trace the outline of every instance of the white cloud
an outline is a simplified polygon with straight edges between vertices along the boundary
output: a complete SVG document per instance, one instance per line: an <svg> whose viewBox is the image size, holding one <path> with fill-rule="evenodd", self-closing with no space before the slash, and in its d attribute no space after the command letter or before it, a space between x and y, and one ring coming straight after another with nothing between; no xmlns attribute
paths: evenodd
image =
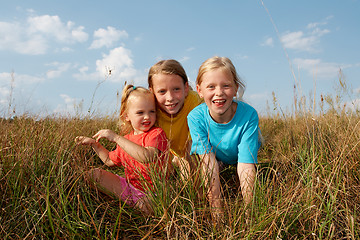
<svg viewBox="0 0 360 240"><path fill-rule="evenodd" d="M75 24L69 20L67 23L63 23L60 18L61 17L55 16L44 15L42 16L29 17L27 22L29 23L28 32L31 34L36 34L40 33L55 39L59 42L64 43L85 42L88 38L88 34L84 30L84 26L75 27Z"/></svg>
<svg viewBox="0 0 360 240"><path fill-rule="evenodd" d="M8 96L9 96L10 92L10 90L8 88L4 87L0 87L0 95L1 97Z"/></svg>
<svg viewBox="0 0 360 240"><path fill-rule="evenodd" d="M27 36L24 26L18 23L14 23L0 22L0 50L13 50L19 53L24 54L32 54L30 55L44 54L48 48L48 44L43 36L36 34L30 35L32 36Z"/></svg>
<svg viewBox="0 0 360 240"><path fill-rule="evenodd" d="M44 77L40 77L23 74L18 74L14 73L14 79L13 86L16 87L21 87L25 85L37 83L45 81L45 79ZM10 86L11 80L12 78L11 73L5 72L1 73L0 74L0 86Z"/></svg>
<svg viewBox="0 0 360 240"><path fill-rule="evenodd" d="M63 52L73 52L73 49L72 49L68 47L63 47L63 49L62 47L60 51Z"/></svg>
<svg viewBox="0 0 360 240"><path fill-rule="evenodd" d="M65 94L60 94L60 96L64 101L66 104L73 104L77 101L76 100L75 98L72 98Z"/></svg>
<svg viewBox="0 0 360 240"><path fill-rule="evenodd" d="M47 78L51 79L60 77L62 73L68 71L71 65L70 63L64 63L54 62L46 65L56 68L54 69L48 70L46 74Z"/></svg>
<svg viewBox="0 0 360 240"><path fill-rule="evenodd" d="M55 109L54 108L54 113L59 114L68 114L73 115L79 113L81 113L82 109L82 100L81 100L74 98L71 97L66 94L60 94L60 96L62 99L64 103L60 104L59 103Z"/></svg>
<svg viewBox="0 0 360 240"><path fill-rule="evenodd" d="M327 25L328 21L329 20L333 18L333 16L328 16L324 21L318 22L309 23L307 26L308 29L318 28L316 27L321 26Z"/></svg>
<svg viewBox="0 0 360 240"><path fill-rule="evenodd" d="M86 42L88 39L88 34L83 30L86 29L82 26L80 26L76 28L71 30L71 33L72 39L78 42Z"/></svg>
<svg viewBox="0 0 360 240"><path fill-rule="evenodd" d="M181 63L183 63L189 60L191 58L187 56L184 56L183 58L178 61Z"/></svg>
<svg viewBox="0 0 360 240"><path fill-rule="evenodd" d="M318 46L320 42L320 38L324 35L330 33L330 30L326 29L322 29L317 26L322 26L327 24L326 20L325 22L317 23L312 23L308 24L307 28L308 30L307 32L301 31L285 32L280 38L281 42L283 43L285 48L291 49L299 51L311 52L315 52L319 51L319 47Z"/></svg>
<svg viewBox="0 0 360 240"><path fill-rule="evenodd" d="M4 87L0 87L0 105L4 105L4 106L9 103L10 97L10 90L8 88Z"/></svg>
<svg viewBox="0 0 360 240"><path fill-rule="evenodd" d="M317 78L333 78L338 76L340 68L341 70L351 67L351 65L347 64L331 63L323 62L319 59L304 59L298 58L293 61L295 65L304 70L308 72L308 74Z"/></svg>
<svg viewBox="0 0 360 240"><path fill-rule="evenodd" d="M318 42L318 38L314 36L304 36L304 34L301 30L297 32L288 32L284 34L281 36L281 40L283 43L285 48L302 51L308 51L310 52L315 51L314 45Z"/></svg>
<svg viewBox="0 0 360 240"><path fill-rule="evenodd" d="M79 72L73 75L73 77L79 80L101 80L106 78L110 81L115 82L132 82L137 81L138 77L138 71L134 68L133 63L131 51L123 47L113 48L108 54L103 54L103 58L96 61L96 72L89 72L89 67L86 66L79 69ZM111 70L111 74L109 74L109 70Z"/></svg>
<svg viewBox="0 0 360 240"><path fill-rule="evenodd" d="M354 99L354 100L346 102L345 105L347 110L354 111L360 111L360 99Z"/></svg>
<svg viewBox="0 0 360 240"><path fill-rule="evenodd" d="M45 79L46 78L42 77L33 76L25 74L21 74L19 75L15 74L15 83L23 85L24 84L33 84L45 81Z"/></svg>
<svg viewBox="0 0 360 240"><path fill-rule="evenodd" d="M136 71L133 66L133 62L131 54L131 51L123 47L119 47L110 51L109 55L104 54L102 59L96 61L97 71L103 76L108 76L109 70L110 68L112 71L110 80L116 82L122 82L131 80L136 76Z"/></svg>
<svg viewBox="0 0 360 240"><path fill-rule="evenodd" d="M0 104L9 108L9 104L12 102L11 106L16 106L17 108L22 105L26 106L31 98L32 92L29 92L29 88L30 88L35 84L46 80L42 77L32 76L24 74L18 74L14 73L14 74L7 72L2 72L0 75ZM11 101L16 101L16 105L14 102ZM1 114L1 108L0 111Z"/></svg>
<svg viewBox="0 0 360 240"><path fill-rule="evenodd" d="M6 106L8 107L10 100L10 95L13 93L10 91L13 91L12 87L14 87L14 81L12 84L12 78L11 73L9 73L3 72L5 73L0 73L0 106L4 107ZM0 109L0 114L3 110L4 109Z"/></svg>
<svg viewBox="0 0 360 240"><path fill-rule="evenodd" d="M53 41L63 44L74 44L74 43L87 41L89 35L84 31L84 27L80 26L76 26L73 22L69 21L64 24L58 16L42 15L44 16L34 16L28 17L26 21L20 22L0 22L0 50L11 50L22 54L37 55L46 53Z"/></svg>
<svg viewBox="0 0 360 240"><path fill-rule="evenodd" d="M101 79L101 77L99 73L97 72L90 73L89 71L89 67L87 66L82 66L84 67L80 67L78 71L80 72L73 74L73 77L78 80L87 81L95 81Z"/></svg>
<svg viewBox="0 0 360 240"><path fill-rule="evenodd" d="M125 31L118 30L114 27L108 26L107 29L100 28L94 32L94 36L95 40L91 43L90 49L97 49L105 46L106 47L112 47L116 42L122 38L127 38L129 34Z"/></svg>
<svg viewBox="0 0 360 240"><path fill-rule="evenodd" d="M261 43L261 46L268 46L273 47L274 46L274 42L272 37L269 37L265 39L263 43Z"/></svg>

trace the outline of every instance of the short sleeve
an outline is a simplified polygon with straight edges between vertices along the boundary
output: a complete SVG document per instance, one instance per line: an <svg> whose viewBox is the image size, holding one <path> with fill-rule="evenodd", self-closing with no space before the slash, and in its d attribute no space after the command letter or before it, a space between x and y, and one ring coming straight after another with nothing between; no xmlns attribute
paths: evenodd
<svg viewBox="0 0 360 240"><path fill-rule="evenodd" d="M192 141L191 151L190 154L205 154L210 152L214 152L214 150L211 145L209 141L209 138L208 131L205 124L204 125L205 120L203 115L202 117L199 110L199 108L196 108L192 111L191 111L187 118L188 125Z"/></svg>
<svg viewBox="0 0 360 240"><path fill-rule="evenodd" d="M245 163L257 163L257 156L258 150L260 146L259 141L259 130L260 132L258 125L259 120L258 116L256 112L254 112L251 117L249 121L247 122L239 144L238 147L238 162Z"/></svg>
<svg viewBox="0 0 360 240"><path fill-rule="evenodd" d="M166 151L168 147L168 143L165 132L160 128L155 128L151 130L144 140L143 146L146 147L154 147L158 149L158 150L162 152Z"/></svg>
<svg viewBox="0 0 360 240"><path fill-rule="evenodd" d="M116 149L112 151L109 152L109 158L115 165L120 166L122 165L122 161L124 158L124 151L117 145Z"/></svg>

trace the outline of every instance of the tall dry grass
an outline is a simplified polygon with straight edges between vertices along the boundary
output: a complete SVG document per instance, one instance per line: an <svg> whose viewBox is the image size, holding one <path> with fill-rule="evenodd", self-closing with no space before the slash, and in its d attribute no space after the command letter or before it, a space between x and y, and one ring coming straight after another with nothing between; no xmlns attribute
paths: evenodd
<svg viewBox="0 0 360 240"><path fill-rule="evenodd" d="M115 118L70 118L54 117L38 120L34 117L24 115L10 120L0 119L0 235L1 239L139 239L143 238L158 239L360 239L360 173L359 169L360 149L360 119L358 114L346 112L346 108L342 106L323 108L324 104L335 103L328 97L327 102L321 102L320 111L315 115L312 110L301 108L294 114L275 114L260 117L260 127L266 142L259 152L259 163L253 204L246 210L243 205L234 167L225 169L222 174L223 191L225 210L224 223L215 226L212 222L209 208L206 199L198 197L197 192L205 186L195 185L192 179L186 181L174 176L167 181L161 180L156 181L156 195L153 199L155 217L145 217L138 211L130 208L122 203L89 187L83 177L84 172L93 167L105 167L90 148L75 146L73 139L78 135L91 135L103 127L117 130ZM112 149L114 145L104 141L107 148ZM121 175L122 170L114 170Z"/></svg>

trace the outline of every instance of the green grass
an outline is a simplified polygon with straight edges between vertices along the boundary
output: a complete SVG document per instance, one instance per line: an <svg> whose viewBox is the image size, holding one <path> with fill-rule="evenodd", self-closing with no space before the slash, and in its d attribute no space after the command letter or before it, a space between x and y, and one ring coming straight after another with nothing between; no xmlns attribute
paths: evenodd
<svg viewBox="0 0 360 240"><path fill-rule="evenodd" d="M334 108L315 115L305 112L298 114L262 116L259 124L266 142L260 150L254 201L247 212L244 208L234 168L228 168L222 174L225 214L224 223L216 226L212 223L209 207L205 197L199 199L197 191L204 188L204 184L196 185L193 180L183 181L174 175L168 181L156 180L156 196L152 197L156 216L144 217L138 210L132 209L122 203L91 188L83 177L84 172L94 167L106 168L91 149L83 146L75 146L74 139L78 134L92 136L98 129L107 128L117 130L115 118L67 118L55 117L38 120L34 117L23 116L8 120L0 119L0 239L139 239L143 238L158 239L341 239L360 239L360 165L360 115L348 113L344 110ZM111 149L114 145L105 141L106 148ZM114 170L121 174L122 170Z"/></svg>

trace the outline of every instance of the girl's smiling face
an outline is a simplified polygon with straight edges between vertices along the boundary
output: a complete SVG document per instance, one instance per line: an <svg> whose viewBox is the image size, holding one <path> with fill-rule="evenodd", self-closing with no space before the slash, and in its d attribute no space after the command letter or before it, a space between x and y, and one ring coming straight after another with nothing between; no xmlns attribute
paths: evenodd
<svg viewBox="0 0 360 240"><path fill-rule="evenodd" d="M160 73L153 76L153 85L151 89L155 96L159 107L165 112L169 115L176 115L182 108L184 104L185 98L187 96L189 88L187 83L184 84L184 80L180 76L173 74L164 74Z"/></svg>
<svg viewBox="0 0 360 240"><path fill-rule="evenodd" d="M130 122L134 130L135 135L144 133L150 129L154 124L156 119L156 113L154 96L151 94L141 95L136 94L129 96L128 100L127 112L125 116L125 120Z"/></svg>
<svg viewBox="0 0 360 240"><path fill-rule="evenodd" d="M203 74L201 81L196 87L200 97L204 98L204 101L208 107L211 116L216 122L221 123L225 123L229 122L232 118L236 110L236 103L233 104L233 99L236 95L237 89L234 79L230 73L220 68L213 70L209 71Z"/></svg>

